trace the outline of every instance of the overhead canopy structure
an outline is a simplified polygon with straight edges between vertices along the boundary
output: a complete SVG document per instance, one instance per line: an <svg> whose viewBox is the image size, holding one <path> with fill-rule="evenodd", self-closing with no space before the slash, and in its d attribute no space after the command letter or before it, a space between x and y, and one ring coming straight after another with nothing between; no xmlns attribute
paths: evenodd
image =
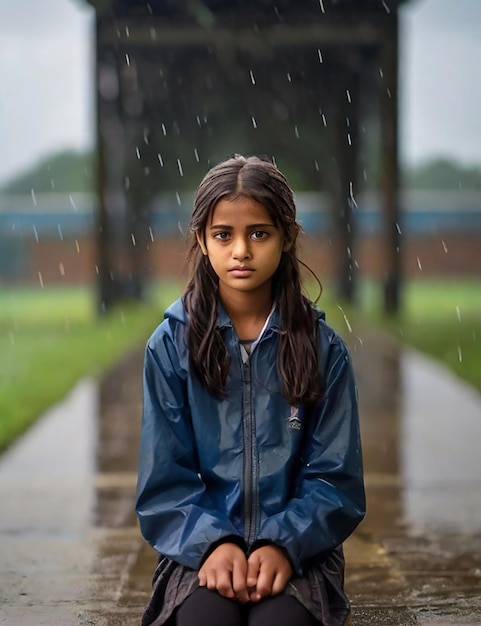
<svg viewBox="0 0 481 626"><path fill-rule="evenodd" d="M97 11L97 53L99 188L99 286L101 307L107 308L125 296L141 297L145 279L150 199L161 190L193 189L211 165L235 152L273 155L296 188L330 190L332 198L339 296L353 300L355 280L355 233L353 213L360 169L368 170L373 157L379 164L384 222L385 310L391 312L398 308L400 284L398 181L398 10L401 0L149 0L88 0ZM368 127L367 141L360 126Z"/></svg>

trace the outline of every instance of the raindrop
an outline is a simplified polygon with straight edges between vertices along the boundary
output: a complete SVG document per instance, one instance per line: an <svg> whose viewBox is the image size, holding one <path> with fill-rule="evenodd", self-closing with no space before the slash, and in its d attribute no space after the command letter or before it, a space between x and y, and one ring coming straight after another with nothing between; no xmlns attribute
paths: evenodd
<svg viewBox="0 0 481 626"><path fill-rule="evenodd" d="M287 78L289 82L292 82L292 78L290 73L288 71L287 76Z"/></svg>
<svg viewBox="0 0 481 626"><path fill-rule="evenodd" d="M319 49L317 50L318 54L319 61L322 65L323 62L323 59L321 50Z"/></svg>
<svg viewBox="0 0 481 626"><path fill-rule="evenodd" d="M321 115L324 126L325 127L327 127L327 121L326 117L324 113L321 114L323 115Z"/></svg>
<svg viewBox="0 0 481 626"><path fill-rule="evenodd" d="M150 3L147 3L146 5L148 10L151 15L153 15L153 11Z"/></svg>
<svg viewBox="0 0 481 626"><path fill-rule="evenodd" d="M127 66L130 66L130 59L129 54L125 54L125 58L126 60Z"/></svg>
<svg viewBox="0 0 481 626"><path fill-rule="evenodd" d="M199 162L200 161L198 152L196 148L194 148L194 155L197 162Z"/></svg>
<svg viewBox="0 0 481 626"><path fill-rule="evenodd" d="M422 269L422 265L419 257L417 256L416 258L418 267L421 271Z"/></svg>
<svg viewBox="0 0 481 626"><path fill-rule="evenodd" d="M315 160L314 163L315 168L318 173L320 171L319 164L317 160Z"/></svg>
<svg viewBox="0 0 481 626"><path fill-rule="evenodd" d="M385 0L382 0L382 3L383 7L388 14L390 14L390 9Z"/></svg>
<svg viewBox="0 0 481 626"><path fill-rule="evenodd" d="M99 274L99 268L97 264L95 266L95 271L98 276Z"/></svg>
<svg viewBox="0 0 481 626"><path fill-rule="evenodd" d="M402 233L400 226L396 221L395 227L396 225L396 229L399 235L403 234Z"/></svg>
<svg viewBox="0 0 481 626"><path fill-rule="evenodd" d="M347 133L347 138L349 146L352 146L352 142L351 135L350 133Z"/></svg>
<svg viewBox="0 0 481 626"><path fill-rule="evenodd" d="M71 194L69 194L69 200L75 212L76 211L78 210L74 200Z"/></svg>
<svg viewBox="0 0 481 626"><path fill-rule="evenodd" d="M164 165L164 163L161 155L158 153L157 155L159 162L162 168Z"/></svg>
<svg viewBox="0 0 481 626"><path fill-rule="evenodd" d="M390 89L388 88L386 88L386 90L387 94L390 99L392 98L392 94Z"/></svg>
<svg viewBox="0 0 481 626"><path fill-rule="evenodd" d="M323 2L323 0L319 0L320 6L322 13L325 13L325 8Z"/></svg>
<svg viewBox="0 0 481 626"><path fill-rule="evenodd" d="M60 262L59 265L59 271L61 276L65 276L65 270L64 266L62 262Z"/></svg>
<svg viewBox="0 0 481 626"><path fill-rule="evenodd" d="M38 244L39 242L39 237L37 229L35 224L33 224L32 227L34 234L35 239Z"/></svg>
<svg viewBox="0 0 481 626"><path fill-rule="evenodd" d="M167 132L166 133L166 128L163 122L161 125L162 131L164 136L166 136Z"/></svg>
<svg viewBox="0 0 481 626"><path fill-rule="evenodd" d="M54 189L55 189L55 183L54 179L51 179L50 184L51 182L51 188Z"/></svg>
<svg viewBox="0 0 481 626"><path fill-rule="evenodd" d="M379 73L381 78L384 78L384 73L382 68L380 66L379 69Z"/></svg>
<svg viewBox="0 0 481 626"><path fill-rule="evenodd" d="M363 169L363 177L366 182L368 178L367 177L367 173L366 169Z"/></svg>
<svg viewBox="0 0 481 626"><path fill-rule="evenodd" d="M152 227L149 226L149 233L151 241L154 242L154 236L153 232Z"/></svg>
<svg viewBox="0 0 481 626"><path fill-rule="evenodd" d="M146 166L145 168L144 166L144 176L149 176L150 174L150 167Z"/></svg>
<svg viewBox="0 0 481 626"><path fill-rule="evenodd" d="M456 313L458 321L461 322L461 312L459 307L458 305L454 308L456 308Z"/></svg>
<svg viewBox="0 0 481 626"><path fill-rule="evenodd" d="M38 274L39 282L41 287L44 288L44 284L42 274L39 270L38 272Z"/></svg>
<svg viewBox="0 0 481 626"><path fill-rule="evenodd" d="M63 241L63 234L60 224L57 224L57 228L59 235L60 240Z"/></svg>
<svg viewBox="0 0 481 626"><path fill-rule="evenodd" d="M147 128L145 128L144 131L143 136L144 142L146 145L150 145L149 143L148 132L149 132Z"/></svg>
<svg viewBox="0 0 481 626"><path fill-rule="evenodd" d="M458 359L461 364L463 360L462 354L462 351L461 346L458 345L458 349L457 347L458 353Z"/></svg>
<svg viewBox="0 0 481 626"><path fill-rule="evenodd" d="M37 206L37 202L35 192L33 188L31 190L31 194L32 200L34 205Z"/></svg>
<svg viewBox="0 0 481 626"><path fill-rule="evenodd" d="M178 205L181 206L182 203L181 202L180 194L176 191L176 197Z"/></svg>
<svg viewBox="0 0 481 626"><path fill-rule="evenodd" d="M75 245L77 253L80 253L80 249L78 240L76 238L75 241Z"/></svg>
<svg viewBox="0 0 481 626"><path fill-rule="evenodd" d="M446 244L444 240L441 240L442 246L445 253L449 252L448 251L447 245Z"/></svg>
<svg viewBox="0 0 481 626"><path fill-rule="evenodd" d="M256 121L254 117L251 117L251 120L254 128L257 129L257 125Z"/></svg>
<svg viewBox="0 0 481 626"><path fill-rule="evenodd" d="M177 158L177 163L179 171L181 177L183 177L183 171L181 162L179 158Z"/></svg>
<svg viewBox="0 0 481 626"><path fill-rule="evenodd" d="M140 150L138 146L136 146L136 154L138 160L139 158L140 160L141 156Z"/></svg>
<svg viewBox="0 0 481 626"><path fill-rule="evenodd" d="M150 34L152 41L155 41L157 38L157 34L155 28L151 28L150 30Z"/></svg>
<svg viewBox="0 0 481 626"><path fill-rule="evenodd" d="M135 237L133 233L130 233L132 244L134 246L136 245L136 241Z"/></svg>
<svg viewBox="0 0 481 626"><path fill-rule="evenodd" d="M197 114L196 119L197 123L200 128L201 126L201 121L199 116Z"/></svg>
<svg viewBox="0 0 481 626"><path fill-rule="evenodd" d="M256 83L254 75L252 70L250 70L250 78L253 85L257 84Z"/></svg>
<svg viewBox="0 0 481 626"><path fill-rule="evenodd" d="M358 205L354 197L353 188L353 183L351 180L349 184L350 200L351 200L354 207L358 209Z"/></svg>
<svg viewBox="0 0 481 626"><path fill-rule="evenodd" d="M130 37L130 31L128 26L125 26L125 33L127 37Z"/></svg>
<svg viewBox="0 0 481 626"><path fill-rule="evenodd" d="M295 134L297 139L298 138L299 140L300 134L299 136L299 131L297 125L295 125L294 128Z"/></svg>
<svg viewBox="0 0 481 626"><path fill-rule="evenodd" d="M349 321L342 307L339 304L337 305L342 314L347 327L349 332L353 332Z"/></svg>
<svg viewBox="0 0 481 626"><path fill-rule="evenodd" d="M351 96L349 89L346 90L347 99L348 103L352 103Z"/></svg>

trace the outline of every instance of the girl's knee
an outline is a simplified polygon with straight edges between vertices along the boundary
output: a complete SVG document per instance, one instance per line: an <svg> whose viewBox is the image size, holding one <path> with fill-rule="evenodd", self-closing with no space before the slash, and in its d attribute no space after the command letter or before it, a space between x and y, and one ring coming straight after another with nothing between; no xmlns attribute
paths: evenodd
<svg viewBox="0 0 481 626"><path fill-rule="evenodd" d="M243 626L243 610L241 605L237 602L224 597L214 591L211 591L202 586L192 593L182 604L176 611L175 626Z"/></svg>
<svg viewBox="0 0 481 626"><path fill-rule="evenodd" d="M276 626L319 626L319 624L309 611L294 597L286 595L280 595L267 598L250 608L247 626L264 626L267 624L276 624Z"/></svg>

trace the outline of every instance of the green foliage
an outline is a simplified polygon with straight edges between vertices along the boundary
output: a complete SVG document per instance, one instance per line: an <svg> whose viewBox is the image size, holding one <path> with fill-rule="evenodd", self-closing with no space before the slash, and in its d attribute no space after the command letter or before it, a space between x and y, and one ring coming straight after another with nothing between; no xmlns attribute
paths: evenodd
<svg viewBox="0 0 481 626"><path fill-rule="evenodd" d="M36 165L29 170L18 176L5 185L2 190L8 193L30 194L32 188L36 193L57 191L62 192L91 192L95 189L94 158L93 153L83 153L72 151L67 151L58 153L54 153L43 159Z"/></svg>
<svg viewBox="0 0 481 626"><path fill-rule="evenodd" d="M481 167L466 167L448 159L435 159L415 168L408 169L405 173L404 178L404 187L411 189L439 189L443 190L454 189L481 190Z"/></svg>
<svg viewBox="0 0 481 626"><path fill-rule="evenodd" d="M52 289L1 290L0 302L0 450L4 449L34 421L40 413L62 398L79 379L85 376L98 376L116 361L125 352L144 343L162 317L163 309L170 300L173 293L172 289L164 289L154 304L143 306L130 304L118 308L110 314L100 319L95 314L93 298L87 289Z"/></svg>

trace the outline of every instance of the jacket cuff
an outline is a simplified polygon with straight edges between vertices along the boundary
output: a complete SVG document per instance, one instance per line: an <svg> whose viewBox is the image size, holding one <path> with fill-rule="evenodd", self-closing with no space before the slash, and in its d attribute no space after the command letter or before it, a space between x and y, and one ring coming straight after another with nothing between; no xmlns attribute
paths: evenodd
<svg viewBox="0 0 481 626"><path fill-rule="evenodd" d="M207 550L204 554L201 560L200 567L202 566L205 561L216 548L225 543L232 543L236 545L246 552L247 548L245 541L242 537L234 535L228 535L211 544Z"/></svg>

